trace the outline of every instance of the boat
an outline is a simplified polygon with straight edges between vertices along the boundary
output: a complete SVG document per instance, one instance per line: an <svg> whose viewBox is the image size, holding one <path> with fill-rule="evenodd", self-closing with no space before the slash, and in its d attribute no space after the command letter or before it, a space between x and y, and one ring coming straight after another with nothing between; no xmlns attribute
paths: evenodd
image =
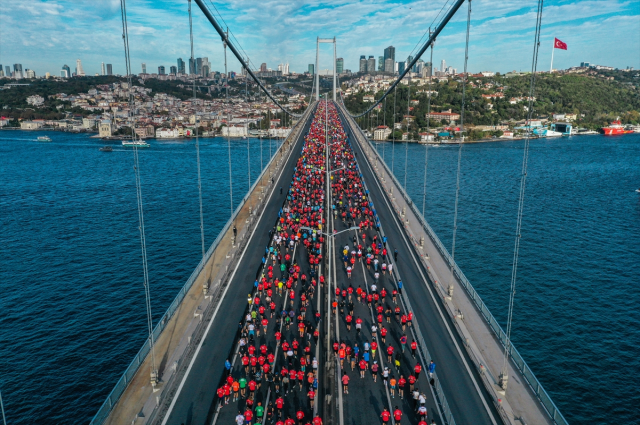
<svg viewBox="0 0 640 425"><path fill-rule="evenodd" d="M141 140L134 140L128 141L122 140L122 146L125 147L130 147L145 148L151 146Z"/></svg>
<svg viewBox="0 0 640 425"><path fill-rule="evenodd" d="M618 117L608 126L601 129L605 135L617 135L633 133L633 130L629 129L625 129Z"/></svg>
<svg viewBox="0 0 640 425"><path fill-rule="evenodd" d="M112 146L108 145L106 146L105 146L99 149L102 152L112 152L113 150Z"/></svg>
<svg viewBox="0 0 640 425"><path fill-rule="evenodd" d="M47 136L39 136L38 138L37 136L37 141L42 142L50 142L53 140Z"/></svg>
<svg viewBox="0 0 640 425"><path fill-rule="evenodd" d="M541 128L539 129L537 128L533 130L533 133L539 137L559 137L563 135L563 133L557 131L551 130L545 128Z"/></svg>

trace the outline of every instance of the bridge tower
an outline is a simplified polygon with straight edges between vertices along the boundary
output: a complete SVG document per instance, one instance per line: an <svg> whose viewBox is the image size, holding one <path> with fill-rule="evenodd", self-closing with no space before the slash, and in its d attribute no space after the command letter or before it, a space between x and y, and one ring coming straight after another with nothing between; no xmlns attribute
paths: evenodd
<svg viewBox="0 0 640 425"><path fill-rule="evenodd" d="M336 68L336 39L334 36L332 39L328 38L323 38L317 37L316 56L315 72L315 76L316 100L319 101L319 47L320 43L333 43L333 73L333 101L336 102L336 85L337 81Z"/></svg>

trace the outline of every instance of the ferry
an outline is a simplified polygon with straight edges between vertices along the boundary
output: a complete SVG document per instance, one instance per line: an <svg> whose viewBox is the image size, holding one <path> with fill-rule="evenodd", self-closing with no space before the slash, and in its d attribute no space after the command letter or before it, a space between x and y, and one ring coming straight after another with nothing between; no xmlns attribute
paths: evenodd
<svg viewBox="0 0 640 425"><path fill-rule="evenodd" d="M113 150L112 146L108 145L105 146L99 149L102 152L112 152Z"/></svg>
<svg viewBox="0 0 640 425"><path fill-rule="evenodd" d="M38 138L37 136L37 141L42 142L50 142L53 140L47 136L39 136Z"/></svg>
<svg viewBox="0 0 640 425"><path fill-rule="evenodd" d="M151 146L141 140L136 140L128 141L122 140L122 146L125 147L130 147L145 148Z"/></svg>
<svg viewBox="0 0 640 425"><path fill-rule="evenodd" d="M539 137L559 137L563 135L563 133L556 131L551 130L544 128L540 129L537 128L533 130L533 133Z"/></svg>
<svg viewBox="0 0 640 425"><path fill-rule="evenodd" d="M608 126L601 129L605 135L617 135L633 133L633 129L625 129L618 117Z"/></svg>

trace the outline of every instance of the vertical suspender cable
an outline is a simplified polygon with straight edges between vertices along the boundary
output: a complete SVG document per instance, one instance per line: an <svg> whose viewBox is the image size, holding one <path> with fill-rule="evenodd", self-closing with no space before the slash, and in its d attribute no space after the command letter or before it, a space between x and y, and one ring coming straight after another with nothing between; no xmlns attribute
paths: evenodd
<svg viewBox="0 0 640 425"><path fill-rule="evenodd" d="M227 48L228 28L223 41L224 53L225 75L226 102L227 112L227 134L228 156L229 176L230 198L230 216L233 216L233 195L232 172L231 158L230 139L230 123L229 100L228 80L227 59ZM235 245L235 239L234 242Z"/></svg>
<svg viewBox="0 0 640 425"><path fill-rule="evenodd" d="M408 171L408 146L409 142L407 137L407 140L405 144L405 159L404 188L406 192L407 175ZM407 131L409 131L410 120L409 115L410 117L410 81L408 78L408 84L407 115L408 113L407 120Z"/></svg>
<svg viewBox="0 0 640 425"><path fill-rule="evenodd" d="M250 150L250 141L248 133L248 120L247 122L248 116L245 120L245 127L247 131L247 156L248 178L248 190L250 190L251 186L251 173ZM248 106L249 102L247 89L248 77L245 77L245 96L247 104Z"/></svg>
<svg viewBox="0 0 640 425"><path fill-rule="evenodd" d="M463 79L462 92L460 129L461 133L461 139L459 145L457 163L456 186L456 190L454 212L452 247L450 269L450 279L448 287L448 290L451 295L454 286L452 285L454 277L453 270L455 262L455 253L457 230L457 224L458 208L460 184L460 175L462 150L464 143L464 120L465 98L465 94L467 75L468 51L469 41L471 6L471 0L468 0L468 7L465 50Z"/></svg>
<svg viewBox="0 0 640 425"><path fill-rule="evenodd" d="M430 131L430 118L431 96L431 85L432 75L431 75L429 77L428 90L427 120L427 143L425 143L425 156L424 167L423 190L423 195L422 216L425 217L426 193L427 176L428 156L428 142ZM435 43L435 39L431 46L430 60L431 68L431 74L433 67L433 44ZM429 28L429 33L431 36L431 28Z"/></svg>
<svg viewBox="0 0 640 425"><path fill-rule="evenodd" d="M394 162L395 142L395 133L396 113L396 107L397 91L395 87L394 89L394 104L393 123L393 127L392 154L392 174L394 174Z"/></svg>
<svg viewBox="0 0 640 425"><path fill-rule="evenodd" d="M383 113L383 124L386 129L386 96L384 100ZM383 162L385 159L385 144L387 143L383 143Z"/></svg>
<svg viewBox="0 0 640 425"><path fill-rule="evenodd" d="M196 86L196 76L194 73L193 84L193 101L195 121L196 152L197 156L197 170L198 184L199 204L200 222L201 244L202 258L205 259L205 242L204 237L203 214L202 187L201 189L201 170L199 146L199 121L197 111ZM192 23L191 0L189 0L188 5L190 36L191 62L195 64Z"/></svg>
<svg viewBox="0 0 640 425"><path fill-rule="evenodd" d="M499 385L506 391L508 375L508 361L511 345L511 340L510 336L512 327L512 321L514 302L519 251L521 236L521 230L524 202L528 163L530 136L530 132L527 131L524 143L521 176L518 208L513 257L508 317L503 365ZM531 122L533 115L533 108L537 67L538 54L540 43L541 20L543 7L543 0L539 0L537 7L537 16L532 63L529 98L528 103L528 121Z"/></svg>
<svg viewBox="0 0 640 425"><path fill-rule="evenodd" d="M134 160L134 169L136 184L136 189L139 224L139 228L143 265L143 284L145 289L145 293L147 314L147 323L149 335L151 358L152 362L150 372L152 385L157 384L157 376L153 330L153 325L150 300L150 294L147 257L142 198L140 173L139 168L139 159L137 146L133 146ZM130 55L128 35L128 27L126 11L126 0L121 0L121 15L123 27L123 38L125 54L125 60L126 72L128 77L129 107L130 120L132 117L134 106L134 101L132 89L132 72L130 62ZM132 138L135 139L135 131L133 131L133 124L131 120L130 122L132 133Z"/></svg>

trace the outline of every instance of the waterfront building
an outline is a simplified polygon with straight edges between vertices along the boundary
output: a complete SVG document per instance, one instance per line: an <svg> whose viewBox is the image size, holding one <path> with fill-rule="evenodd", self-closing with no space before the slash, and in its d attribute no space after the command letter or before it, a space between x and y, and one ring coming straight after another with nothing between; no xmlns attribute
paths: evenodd
<svg viewBox="0 0 640 425"><path fill-rule="evenodd" d="M35 120L33 121L23 121L20 123L21 127L21 130L37 130L44 126L44 121L42 120Z"/></svg>
<svg viewBox="0 0 640 425"><path fill-rule="evenodd" d="M386 140L387 138L391 133L392 132L390 128L384 125L382 125L377 127L374 131L374 140L383 141L381 140Z"/></svg>
<svg viewBox="0 0 640 425"><path fill-rule="evenodd" d="M185 74L185 62L181 59L183 58L178 58L177 61L177 73L181 75Z"/></svg>
<svg viewBox="0 0 640 425"><path fill-rule="evenodd" d="M384 49L384 56L385 66L386 64L387 59L392 59L390 60L395 61L395 47L391 46L388 46L388 47Z"/></svg>
<svg viewBox="0 0 640 425"><path fill-rule="evenodd" d="M80 59L77 59L76 62L76 72L77 76L85 76L85 73L83 69L82 64Z"/></svg>
<svg viewBox="0 0 640 425"><path fill-rule="evenodd" d="M112 68L112 64L106 64L107 74L108 75L113 75Z"/></svg>
<svg viewBox="0 0 640 425"><path fill-rule="evenodd" d="M339 74L343 73L344 67L344 62L343 58L337 58L336 61L336 73Z"/></svg>
<svg viewBox="0 0 640 425"><path fill-rule="evenodd" d="M369 58L367 62L367 72L370 73L375 72L376 70L375 64L375 60L374 56L369 56Z"/></svg>
<svg viewBox="0 0 640 425"><path fill-rule="evenodd" d="M99 126L99 136L102 137L111 137L113 129L111 120L102 120Z"/></svg>
<svg viewBox="0 0 640 425"><path fill-rule="evenodd" d="M365 55L361 55L360 57L359 66L359 72L364 73L367 71L367 60Z"/></svg>

